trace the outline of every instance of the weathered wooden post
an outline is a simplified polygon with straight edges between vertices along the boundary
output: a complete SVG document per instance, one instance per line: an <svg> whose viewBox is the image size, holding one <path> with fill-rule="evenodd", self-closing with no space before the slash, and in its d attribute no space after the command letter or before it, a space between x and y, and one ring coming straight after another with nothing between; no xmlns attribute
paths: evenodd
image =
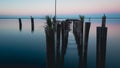
<svg viewBox="0 0 120 68"><path fill-rule="evenodd" d="M84 38L84 44L83 57L83 68L87 68L87 55L88 45L89 33L91 23L90 22L86 22L85 25Z"/></svg>
<svg viewBox="0 0 120 68"><path fill-rule="evenodd" d="M51 18L48 16L46 16L46 24L47 24L45 29L46 39L46 46L47 58L46 57L47 63L47 68L55 68L55 36L53 26L52 28L53 25L51 21Z"/></svg>
<svg viewBox="0 0 120 68"><path fill-rule="evenodd" d="M34 32L34 19L31 15L31 32Z"/></svg>
<svg viewBox="0 0 120 68"><path fill-rule="evenodd" d="M17 19L19 20L19 30L22 31L22 23L21 18Z"/></svg>
<svg viewBox="0 0 120 68"><path fill-rule="evenodd" d="M97 46L96 50L97 48L96 52L97 50L96 55L96 65L97 67L95 68L105 68L105 63L106 51L106 47L107 33L107 27L105 27L106 20L106 16L104 15L102 18L102 27L97 27L97 44L96 48Z"/></svg>
<svg viewBox="0 0 120 68"><path fill-rule="evenodd" d="M54 35L54 31L55 30L51 29L47 28L49 29L45 29L46 39L46 45L47 59L47 68L55 68L55 41L54 43L55 40Z"/></svg>
<svg viewBox="0 0 120 68"><path fill-rule="evenodd" d="M79 47L81 51L79 51L81 55L82 53L83 46L82 43L83 39L82 41L83 32L82 34L83 27L82 29L83 25L83 23L79 20L75 20L77 21L73 21L73 33L75 37L76 42L78 46L78 49Z"/></svg>
<svg viewBox="0 0 120 68"><path fill-rule="evenodd" d="M56 68L61 68L60 59L60 34L61 30L61 26L58 22L57 27L57 40L56 51L57 55L56 53Z"/></svg>
<svg viewBox="0 0 120 68"><path fill-rule="evenodd" d="M63 21L61 22L62 28L62 66L64 63L64 56L66 52L67 45L65 45L65 21Z"/></svg>
<svg viewBox="0 0 120 68"><path fill-rule="evenodd" d="M85 17L84 16L80 16L81 24L81 44L83 49L83 35L84 25L84 21Z"/></svg>

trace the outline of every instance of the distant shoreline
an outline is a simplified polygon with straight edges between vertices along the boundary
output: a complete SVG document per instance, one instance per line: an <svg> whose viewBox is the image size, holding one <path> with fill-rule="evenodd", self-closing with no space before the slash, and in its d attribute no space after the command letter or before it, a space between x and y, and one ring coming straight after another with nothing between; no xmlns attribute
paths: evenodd
<svg viewBox="0 0 120 68"><path fill-rule="evenodd" d="M0 19L19 19L17 18L26 19L30 19L30 18L18 17L0 17ZM120 19L120 17L107 17L107 19ZM59 19L80 19L78 18L56 18ZM32 17L35 19L45 19L47 18L37 17ZM90 19L102 19L99 17L90 17ZM87 16L85 19L89 19Z"/></svg>

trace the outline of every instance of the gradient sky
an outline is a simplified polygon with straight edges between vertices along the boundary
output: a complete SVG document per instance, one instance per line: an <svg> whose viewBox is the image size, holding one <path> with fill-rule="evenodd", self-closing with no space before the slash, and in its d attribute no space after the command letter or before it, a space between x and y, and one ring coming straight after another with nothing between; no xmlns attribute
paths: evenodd
<svg viewBox="0 0 120 68"><path fill-rule="evenodd" d="M57 0L57 14L94 14L103 13L101 14L106 13L120 13L120 0ZM54 14L54 0L0 0L0 15L39 15Z"/></svg>

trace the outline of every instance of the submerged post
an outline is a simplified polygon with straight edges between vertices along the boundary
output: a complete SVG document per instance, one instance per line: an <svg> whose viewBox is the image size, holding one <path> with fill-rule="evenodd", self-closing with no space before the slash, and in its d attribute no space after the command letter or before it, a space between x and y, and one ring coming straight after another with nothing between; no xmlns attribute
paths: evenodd
<svg viewBox="0 0 120 68"><path fill-rule="evenodd" d="M104 15L102 19L102 27L97 27L97 44L96 48L97 46L96 51L97 51L96 54L96 68L105 68L105 62L106 52L106 48L107 34L107 27L104 26L106 26L105 22L106 24L106 16Z"/></svg>
<svg viewBox="0 0 120 68"><path fill-rule="evenodd" d="M21 18L17 19L19 20L19 29L21 32L22 28L22 23Z"/></svg>

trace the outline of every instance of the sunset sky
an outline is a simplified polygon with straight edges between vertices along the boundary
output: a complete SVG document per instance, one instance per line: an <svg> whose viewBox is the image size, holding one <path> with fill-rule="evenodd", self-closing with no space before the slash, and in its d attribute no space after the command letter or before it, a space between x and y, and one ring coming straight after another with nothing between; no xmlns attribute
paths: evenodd
<svg viewBox="0 0 120 68"><path fill-rule="evenodd" d="M69 14L67 15L72 14L96 14L111 13L120 13L120 0L57 0L57 14L60 15ZM0 15L41 15L54 14L54 12L55 0L0 0Z"/></svg>

